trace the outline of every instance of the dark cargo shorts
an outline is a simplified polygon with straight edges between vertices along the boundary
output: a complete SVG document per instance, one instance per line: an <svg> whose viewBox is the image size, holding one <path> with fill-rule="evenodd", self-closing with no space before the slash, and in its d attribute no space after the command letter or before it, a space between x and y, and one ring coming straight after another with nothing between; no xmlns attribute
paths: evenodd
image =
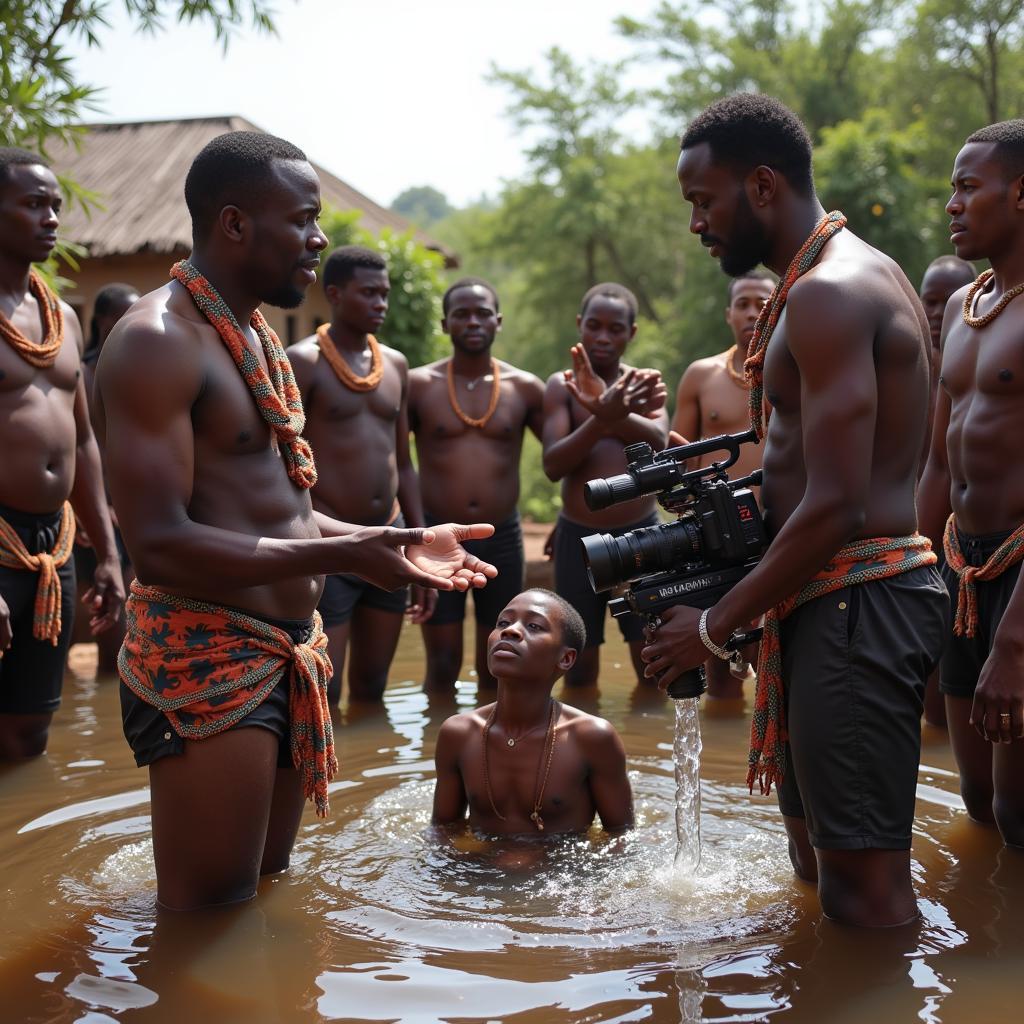
<svg viewBox="0 0 1024 1024"><path fill-rule="evenodd" d="M780 624L789 739L784 779L777 791L782 814L805 819L811 845L821 849L910 849L920 749L920 729L925 683L941 655L948 621L948 595L935 566L916 569L894 577L840 589L801 606Z"/></svg>

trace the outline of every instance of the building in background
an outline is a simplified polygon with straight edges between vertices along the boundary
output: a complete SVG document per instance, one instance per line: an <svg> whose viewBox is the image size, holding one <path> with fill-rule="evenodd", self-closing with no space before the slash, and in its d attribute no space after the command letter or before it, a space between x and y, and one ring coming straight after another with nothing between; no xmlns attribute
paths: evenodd
<svg viewBox="0 0 1024 1024"><path fill-rule="evenodd" d="M61 236L86 248L78 271L63 271L74 285L61 294L77 312L87 332L96 293L107 283L124 282L144 293L166 283L170 266L191 251L191 226L183 195L184 179L195 155L214 137L230 130L262 130L238 116L91 125L76 144L51 146L51 162L56 172L70 177L97 196L99 204L88 211L73 203L62 219ZM317 164L312 164L320 177L323 202L341 210L360 210L359 226L376 235L384 226L400 233L412 229L418 242L444 255L447 266L457 266L455 255L398 214L375 203ZM330 317L321 288L314 286L301 306L293 310L264 308L267 319L286 345L301 339Z"/></svg>

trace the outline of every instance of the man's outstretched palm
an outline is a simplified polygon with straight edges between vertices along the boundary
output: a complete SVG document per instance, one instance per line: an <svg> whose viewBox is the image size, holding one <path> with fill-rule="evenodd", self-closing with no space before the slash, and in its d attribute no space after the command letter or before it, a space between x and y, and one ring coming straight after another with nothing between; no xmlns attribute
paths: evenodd
<svg viewBox="0 0 1024 1024"><path fill-rule="evenodd" d="M406 558L422 571L433 576L451 580L458 590L483 587L488 579L496 577L498 572L495 567L470 554L461 546L463 541L484 539L494 534L494 527L489 524L460 525L452 524L444 524L428 528L435 538L431 544L408 545L405 549Z"/></svg>

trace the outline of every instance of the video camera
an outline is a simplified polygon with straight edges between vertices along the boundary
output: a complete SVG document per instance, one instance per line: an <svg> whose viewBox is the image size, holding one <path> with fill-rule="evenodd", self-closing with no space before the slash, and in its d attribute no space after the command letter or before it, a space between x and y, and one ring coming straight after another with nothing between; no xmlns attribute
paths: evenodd
<svg viewBox="0 0 1024 1024"><path fill-rule="evenodd" d="M759 443L754 430L719 436L655 452L646 442L626 446L627 470L624 474L589 481L583 489L586 504L593 512L645 495L656 494L660 505L677 516L675 521L632 530L618 537L599 533L583 539L588 575L596 593L629 583L624 594L609 601L610 612L617 617L633 612L655 622L659 612L678 603L700 609L709 608L755 567L768 543L757 501L748 487L761 484L761 471L731 481L725 471L737 461L742 443ZM670 684L668 694L676 698L697 697L706 689L703 667L685 673ZM685 470L683 462L719 450L728 456L701 469ZM760 631L733 635L725 646L734 651L758 637Z"/></svg>

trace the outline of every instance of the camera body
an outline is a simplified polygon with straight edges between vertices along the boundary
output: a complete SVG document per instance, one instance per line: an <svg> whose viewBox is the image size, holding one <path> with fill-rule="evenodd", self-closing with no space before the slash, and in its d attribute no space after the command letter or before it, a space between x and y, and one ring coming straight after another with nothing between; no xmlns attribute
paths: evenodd
<svg viewBox="0 0 1024 1024"><path fill-rule="evenodd" d="M768 542L757 501L748 486L760 484L760 471L731 482L726 471L737 460L741 443L758 443L754 432L719 436L656 453L645 443L626 447L627 473L586 483L583 495L592 511L648 494L656 494L660 505L677 516L676 520L634 530L618 537L599 533L583 539L584 555L591 584L597 593L629 583L625 592L608 603L614 617L636 612L653 621L661 610L680 604L701 609L710 608L757 564ZM705 688L702 668L674 680L668 691L674 697L699 696ZM686 471L682 462L713 451L724 451L728 457L699 469ZM750 640L747 636L734 638L733 647Z"/></svg>

